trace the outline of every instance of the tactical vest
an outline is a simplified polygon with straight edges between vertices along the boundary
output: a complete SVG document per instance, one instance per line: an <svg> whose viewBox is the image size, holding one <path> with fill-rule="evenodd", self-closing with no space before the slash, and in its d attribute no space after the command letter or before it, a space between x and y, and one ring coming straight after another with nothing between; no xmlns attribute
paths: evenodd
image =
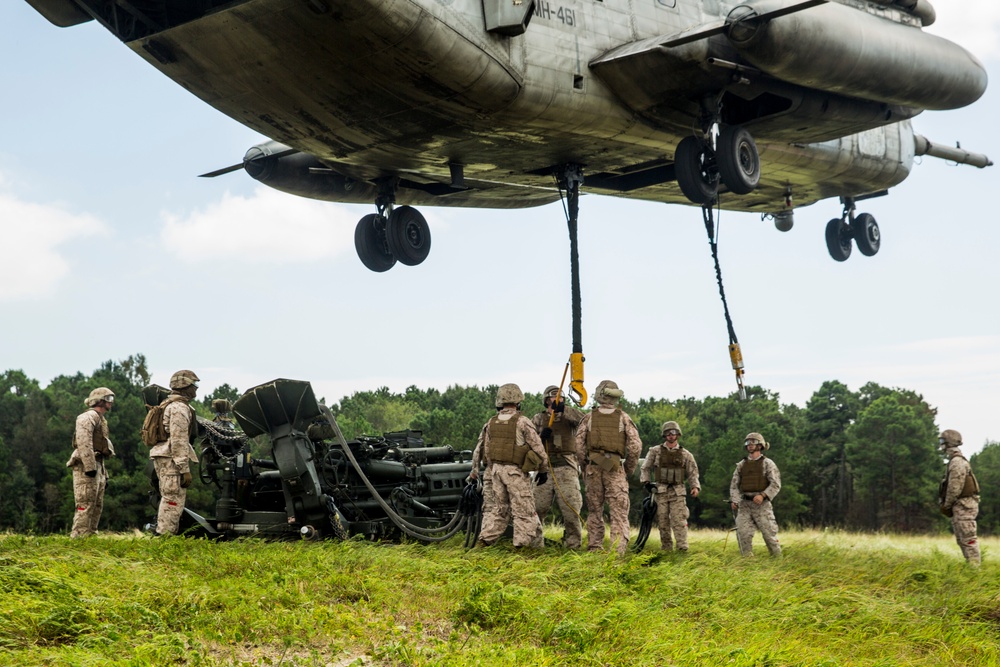
<svg viewBox="0 0 1000 667"><path fill-rule="evenodd" d="M529 447L525 446L517 447L516 440L517 425L520 418L520 412L516 412L509 420L504 421L495 416L489 421L489 438L487 442L487 460L493 463L512 464L519 466L523 465Z"/></svg>
<svg viewBox="0 0 1000 667"><path fill-rule="evenodd" d="M979 495L980 491L980 487L973 473L970 469L965 479L963 487L957 498L965 498ZM948 477L950 474L950 468L944 479L939 486L939 499L943 502L947 493Z"/></svg>
<svg viewBox="0 0 1000 667"><path fill-rule="evenodd" d="M591 428L587 437L588 449L592 452L604 452L616 455L624 459L626 455L626 432L618 430L623 413L618 407L611 414L604 414L598 408L591 413Z"/></svg>
<svg viewBox="0 0 1000 667"><path fill-rule="evenodd" d="M758 493L764 491L768 485L764 470L764 466L765 456L755 460L745 459L741 471L739 489L744 493Z"/></svg>
<svg viewBox="0 0 1000 667"><path fill-rule="evenodd" d="M675 449L669 449L661 445L659 453L659 467L657 480L660 482L673 485L678 484L683 484L686 480L686 468L683 453L683 448L679 446Z"/></svg>
<svg viewBox="0 0 1000 667"><path fill-rule="evenodd" d="M574 428L566 418L557 415L551 426L553 436L544 443L546 451L549 456L550 463L553 467L570 465L564 456L575 453L575 447Z"/></svg>
<svg viewBox="0 0 1000 667"><path fill-rule="evenodd" d="M109 431L108 425L106 419L95 410L91 410L97 415L99 422L93 427L91 445L95 453L105 456L109 456L111 452L108 445ZM74 432L73 443L74 448L78 448Z"/></svg>

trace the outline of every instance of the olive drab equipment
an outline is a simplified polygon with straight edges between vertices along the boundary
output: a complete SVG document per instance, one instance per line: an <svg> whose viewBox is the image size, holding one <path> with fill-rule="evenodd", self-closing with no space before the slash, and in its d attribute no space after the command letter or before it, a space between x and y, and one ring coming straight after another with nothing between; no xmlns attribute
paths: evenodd
<svg viewBox="0 0 1000 667"><path fill-rule="evenodd" d="M565 418L561 415L556 415L551 426L552 436L543 443L550 458L550 464L555 466L570 465L562 455L575 454L574 426Z"/></svg>
<svg viewBox="0 0 1000 667"><path fill-rule="evenodd" d="M493 463L512 464L520 467L524 465L526 456L530 448L526 446L518 447L516 443L516 434L520 413L515 413L509 420L501 420L498 416L492 417L488 425L489 429L489 439L487 443L487 459Z"/></svg>
<svg viewBox="0 0 1000 667"><path fill-rule="evenodd" d="M170 403L179 400L183 400L183 397L176 394L171 394L169 390L161 386L153 384L146 387L141 391L147 411L140 433L143 444L150 448L167 440L169 435L164 422L164 414L166 406ZM188 407L192 410L191 430L188 436L192 442L197 432L197 421L193 408ZM173 384L183 372L195 375L189 371L179 371L170 379ZM181 380L181 389L194 383L183 384L186 378Z"/></svg>
<svg viewBox="0 0 1000 667"><path fill-rule="evenodd" d="M658 478L656 481L672 485L678 484L682 484L687 480L686 467L682 447L678 446L674 450L666 447L660 447Z"/></svg>
<svg viewBox="0 0 1000 667"><path fill-rule="evenodd" d="M763 456L756 460L744 459L740 475L739 488L741 492L748 493L758 493L763 491L767 488L768 484L764 470L764 464L765 458Z"/></svg>

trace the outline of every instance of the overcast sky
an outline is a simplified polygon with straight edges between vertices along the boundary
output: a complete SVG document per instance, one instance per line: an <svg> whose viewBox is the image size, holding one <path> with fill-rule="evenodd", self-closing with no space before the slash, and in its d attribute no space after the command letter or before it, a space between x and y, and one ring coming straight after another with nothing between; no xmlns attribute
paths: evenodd
<svg viewBox="0 0 1000 667"><path fill-rule="evenodd" d="M527 392L558 384L571 348L568 240L561 204L520 211L421 208L431 225L434 246L426 263L375 275L360 265L352 243L356 221L374 207L322 204L270 190L240 172L210 180L196 175L237 162L262 137L207 106L152 68L95 23L62 30L51 25L21 0L0 2L0 230L0 370L20 369L44 385L60 374L91 373L104 361L145 353L156 382L166 384L172 371L191 367L201 376L204 392L226 382L242 390L279 377L307 380L332 403L357 390L518 382ZM879 220L884 241L878 256L835 263L825 251L824 226L841 208L835 199L797 210L795 229L783 235L756 215L722 212L720 254L730 308L746 364L746 382L776 391L784 402L803 405L825 380L840 380L855 390L869 381L918 391L938 410L938 425L963 432L968 454L1000 436L1000 313L998 307L1000 232L993 195L1000 193L1000 166L982 170L927 158L888 196L859 204ZM728 336L699 209L588 195L580 203L580 234L586 386L591 393L600 379L615 379L630 398L724 395L736 390L727 350ZM933 0L939 19L930 30L963 44L985 62L994 84L977 104L959 111L926 113L913 120L916 131L932 140L1000 157L1000 4L992 0Z"/></svg>

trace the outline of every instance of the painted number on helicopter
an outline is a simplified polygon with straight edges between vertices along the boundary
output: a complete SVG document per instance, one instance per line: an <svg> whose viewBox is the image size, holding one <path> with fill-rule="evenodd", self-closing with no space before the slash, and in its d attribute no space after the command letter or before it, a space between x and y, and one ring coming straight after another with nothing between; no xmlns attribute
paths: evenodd
<svg viewBox="0 0 1000 667"><path fill-rule="evenodd" d="M553 4L544 0L540 0L536 3L534 15L539 18L546 20L558 21L567 26L576 27L577 23L576 17L574 9Z"/></svg>

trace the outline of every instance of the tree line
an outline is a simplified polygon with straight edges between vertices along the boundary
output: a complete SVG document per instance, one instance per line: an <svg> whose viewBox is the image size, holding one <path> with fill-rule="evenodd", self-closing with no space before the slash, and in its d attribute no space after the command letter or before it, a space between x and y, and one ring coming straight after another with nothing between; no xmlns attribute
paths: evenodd
<svg viewBox="0 0 1000 667"><path fill-rule="evenodd" d="M733 520L727 500L730 480L747 432L761 432L772 447L767 453L781 469L783 488L773 505L779 522L790 525L876 531L919 532L946 530L947 520L937 512L937 488L944 471L944 460L937 447L936 411L915 391L869 383L854 392L836 379L824 382L802 407L781 402L778 394L758 386L748 387L746 401L735 396L623 399L621 407L633 417L643 442L643 452L661 442L660 427L667 420L679 421L684 432L680 443L697 457L702 481L702 495L690 501L692 526L730 527ZM140 391L151 382L145 357L139 353L120 361L107 361L91 374L60 375L44 387L18 369L0 374L0 485L0 530L41 533L68 532L73 516L72 474L65 464L71 453L74 423L91 388L107 386L116 393L115 407L108 417L111 438L118 455L107 463L109 479L100 529L121 531L139 528L153 518L148 451L138 436L146 412ZM493 413L496 386L455 386L442 390L411 387L400 393L384 389L356 392L329 406L347 438L411 429L421 431L426 443L472 450L482 426ZM1000 532L1000 500L990 490L1000 488L1000 443L991 442L969 458L983 490L979 521L981 535ZM212 418L211 402L218 397L235 401L242 393L226 383L192 403L201 417ZM211 516L215 500L212 487L196 483L188 494L188 505ZM521 409L528 417L542 410L541 393L526 393ZM636 524L643 492L635 476L632 493L633 520Z"/></svg>

